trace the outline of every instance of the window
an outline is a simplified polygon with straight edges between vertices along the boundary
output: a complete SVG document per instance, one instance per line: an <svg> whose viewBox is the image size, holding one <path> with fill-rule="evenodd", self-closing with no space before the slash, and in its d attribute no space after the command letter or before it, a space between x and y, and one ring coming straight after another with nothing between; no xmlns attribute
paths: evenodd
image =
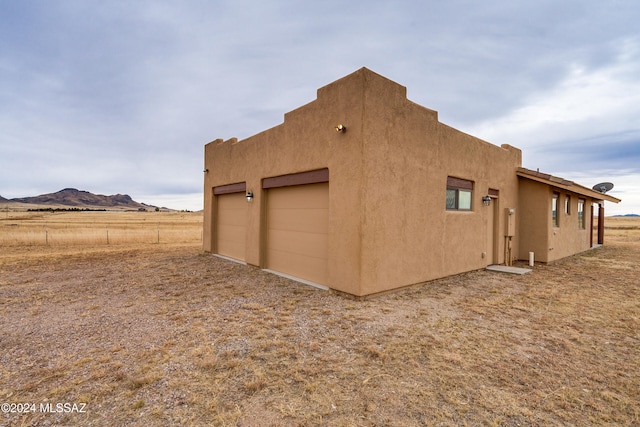
<svg viewBox="0 0 640 427"><path fill-rule="evenodd" d="M555 227L559 227L558 210L558 204L559 194L557 193L553 193L552 204L552 226Z"/></svg>
<svg viewBox="0 0 640 427"><path fill-rule="evenodd" d="M566 195L565 200L565 213L566 215L570 215L571 211L570 213L571 197L568 195Z"/></svg>
<svg viewBox="0 0 640 427"><path fill-rule="evenodd" d="M473 183L472 181L451 177L447 177L446 198L446 210L464 210L469 211L472 207L472 199Z"/></svg>
<svg viewBox="0 0 640 427"><path fill-rule="evenodd" d="M579 198L578 203L578 228L581 229L585 229L585 223L584 210L585 200Z"/></svg>

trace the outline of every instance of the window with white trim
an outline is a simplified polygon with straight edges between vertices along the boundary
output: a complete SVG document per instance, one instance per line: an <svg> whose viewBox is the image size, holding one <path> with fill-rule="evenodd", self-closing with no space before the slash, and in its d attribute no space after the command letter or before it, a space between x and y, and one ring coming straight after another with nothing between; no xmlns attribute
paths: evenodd
<svg viewBox="0 0 640 427"><path fill-rule="evenodd" d="M584 210L585 200L579 198L578 203L578 210L577 208L578 216L578 228L581 229L585 229L585 223Z"/></svg>

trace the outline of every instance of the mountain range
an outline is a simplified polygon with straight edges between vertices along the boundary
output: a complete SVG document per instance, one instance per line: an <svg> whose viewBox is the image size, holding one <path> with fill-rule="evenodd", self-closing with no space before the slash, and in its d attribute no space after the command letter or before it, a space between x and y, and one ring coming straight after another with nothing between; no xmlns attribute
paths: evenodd
<svg viewBox="0 0 640 427"><path fill-rule="evenodd" d="M155 206L145 204L134 201L129 195L124 194L108 195L99 195L86 191L80 190L73 188L66 188L57 192L30 197L7 199L0 196L0 203L12 202L43 206L64 206L80 208L127 209L155 209Z"/></svg>

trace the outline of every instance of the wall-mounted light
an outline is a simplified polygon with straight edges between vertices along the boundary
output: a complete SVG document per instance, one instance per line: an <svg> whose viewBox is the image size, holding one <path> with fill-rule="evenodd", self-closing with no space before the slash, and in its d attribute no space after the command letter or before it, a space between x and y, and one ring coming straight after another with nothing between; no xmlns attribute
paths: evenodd
<svg viewBox="0 0 640 427"><path fill-rule="evenodd" d="M209 171L208 167L207 169L206 167L203 171L204 173L208 173Z"/></svg>
<svg viewBox="0 0 640 427"><path fill-rule="evenodd" d="M335 128L336 131L340 133L342 133L346 132L346 126L345 126L342 124L338 124Z"/></svg>
<svg viewBox="0 0 640 427"><path fill-rule="evenodd" d="M249 190L246 194L246 196L247 202L251 202L253 198L253 193L250 191Z"/></svg>
<svg viewBox="0 0 640 427"><path fill-rule="evenodd" d="M489 195L485 195L487 196L482 197L482 201L484 206L489 206L491 203L491 197Z"/></svg>

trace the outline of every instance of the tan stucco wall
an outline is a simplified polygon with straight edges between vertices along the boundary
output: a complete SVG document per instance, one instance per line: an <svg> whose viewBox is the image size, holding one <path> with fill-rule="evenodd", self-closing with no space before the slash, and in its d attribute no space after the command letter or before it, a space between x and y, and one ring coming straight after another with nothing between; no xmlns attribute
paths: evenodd
<svg viewBox="0 0 640 427"><path fill-rule="evenodd" d="M369 83L369 94L365 102L364 183L362 238L362 279L368 294L485 267L487 263L481 254L487 251L487 224L489 207L482 206L481 198L492 188L500 190L499 204L515 208L517 203L517 183L514 171L521 163L521 151L512 147L498 147L456 130L439 122L435 111L427 109L407 100L403 86L389 87L389 81L376 79ZM445 199L447 175L474 181L473 212L454 212L445 210ZM499 252L503 263L503 236L498 236ZM498 230L503 231L503 218L500 219Z"/></svg>
<svg viewBox="0 0 640 427"><path fill-rule="evenodd" d="M362 173L362 128L364 83L357 73L318 90L318 99L286 114L284 123L239 142L229 141L215 141L205 146L205 167L210 171L205 174L204 250L213 251L212 225L215 221L212 188L224 184L246 181L248 191L254 192L254 200L247 204L248 214L246 263L263 267L263 250L261 238L264 231L262 215L264 192L261 188L262 178L307 171L328 167L330 176L330 198L328 280L333 288L354 294L360 294L360 269ZM348 131L343 134L337 133L334 128L338 123L348 123Z"/></svg>
<svg viewBox="0 0 640 427"><path fill-rule="evenodd" d="M536 261L549 262L587 250L591 247L591 206L596 200L574 193L531 180L520 178L519 183L521 195L520 200L520 245L519 252L522 259L527 259L530 251L534 252ZM558 205L558 227L552 226L552 200L554 192L559 194ZM585 220L585 229L580 229L578 225L578 199L585 200L584 210ZM565 198L570 195L570 215L565 214Z"/></svg>
<svg viewBox="0 0 640 427"><path fill-rule="evenodd" d="M551 200L552 192L548 186L540 183L525 179L519 179L519 187L520 191L518 224L519 238L519 254L521 259L528 259L530 252L534 252L535 260L542 262L548 262L549 256L549 229L551 226Z"/></svg>
<svg viewBox="0 0 640 427"><path fill-rule="evenodd" d="M376 293L486 266L488 246L487 231L490 207L483 206L481 199L491 188L499 190L497 227L496 231L498 262L504 262L504 208L518 208L518 180L514 171L521 163L521 150L508 146L498 147L439 123L436 112L406 100L406 88L366 69L362 69L318 90L317 99L285 115L285 123L241 141L215 141L205 146L205 205L204 250L214 251L212 228L215 212L212 187L246 181L247 190L254 192L254 201L247 204L246 262L263 267L264 193L261 189L262 178L329 167L329 190L328 285L335 289L357 295ZM474 181L472 212L452 212L445 209L447 175ZM333 127L339 123L347 125L347 133L337 133ZM517 258L519 245L515 236L513 256Z"/></svg>

